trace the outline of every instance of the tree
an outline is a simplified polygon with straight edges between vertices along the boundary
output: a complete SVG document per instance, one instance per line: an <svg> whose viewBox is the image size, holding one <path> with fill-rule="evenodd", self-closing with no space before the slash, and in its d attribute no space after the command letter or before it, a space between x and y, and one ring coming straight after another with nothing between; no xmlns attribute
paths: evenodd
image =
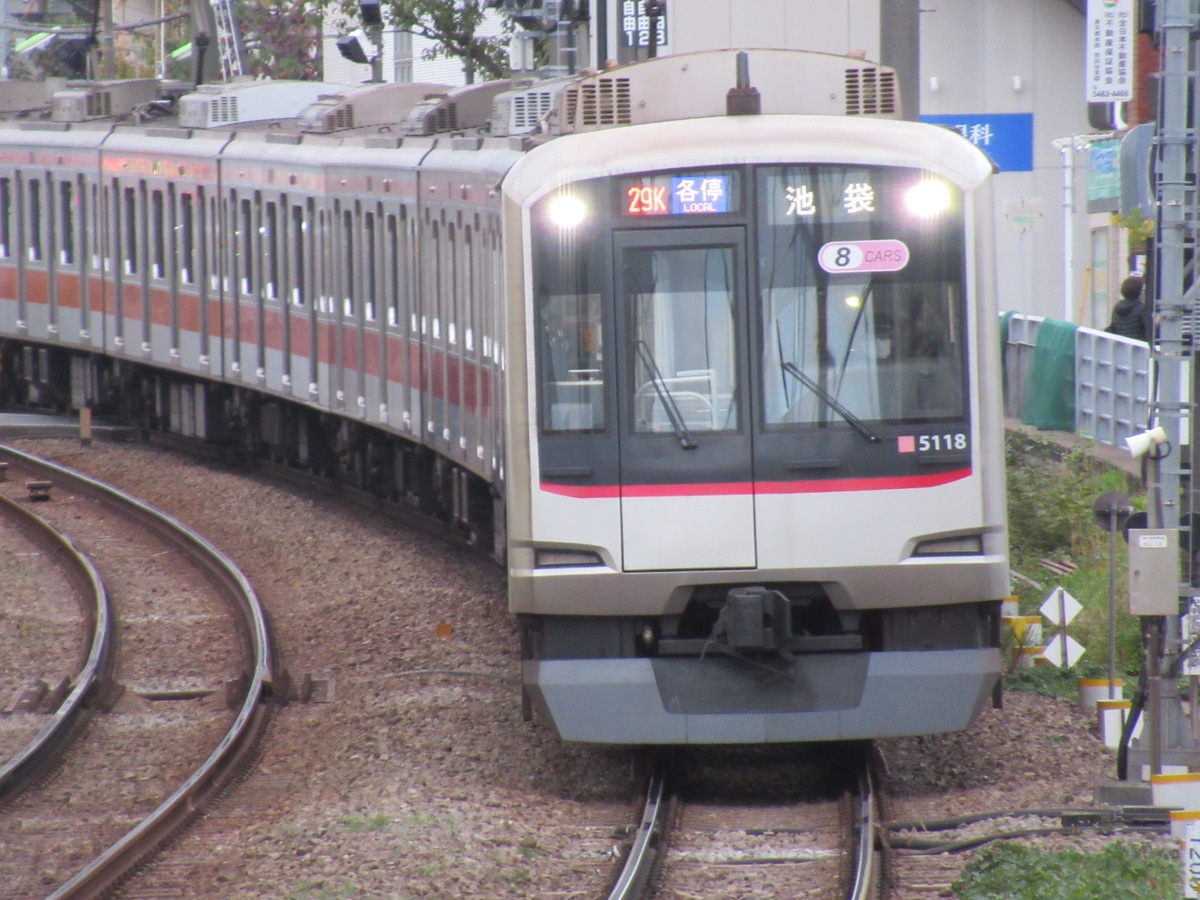
<svg viewBox="0 0 1200 900"><path fill-rule="evenodd" d="M319 80L321 59L321 20L314 8L303 2L284 7L243 0L236 5L236 18L241 31L246 54L246 73L280 79Z"/></svg>
<svg viewBox="0 0 1200 900"><path fill-rule="evenodd" d="M476 72L488 80L506 78L509 73L507 48L511 35L511 23L506 20L504 35L481 38L476 34L486 14L479 0L383 0L385 19L389 26L430 40L435 46L426 53L427 58L457 58L463 60L467 83L474 83ZM355 21L359 18L357 0L337 0L348 20Z"/></svg>

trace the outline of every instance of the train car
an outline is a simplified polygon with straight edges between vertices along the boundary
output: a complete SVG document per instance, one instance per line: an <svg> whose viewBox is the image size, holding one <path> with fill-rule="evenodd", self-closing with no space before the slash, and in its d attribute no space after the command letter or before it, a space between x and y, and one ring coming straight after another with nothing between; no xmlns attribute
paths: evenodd
<svg viewBox="0 0 1200 900"><path fill-rule="evenodd" d="M856 59L788 50L695 53L544 82L487 84L394 102L396 86L366 86L323 98L294 120L184 128L175 123L0 123L0 390L5 398L68 408L112 408L150 428L192 434L328 475L441 517L507 562L511 610L520 620L526 706L567 740L631 744L742 743L860 739L965 729L979 712L999 678L999 602L1008 595L999 360L985 155L954 132L901 120L893 71ZM58 200L54 215L32 212L46 196Z"/></svg>

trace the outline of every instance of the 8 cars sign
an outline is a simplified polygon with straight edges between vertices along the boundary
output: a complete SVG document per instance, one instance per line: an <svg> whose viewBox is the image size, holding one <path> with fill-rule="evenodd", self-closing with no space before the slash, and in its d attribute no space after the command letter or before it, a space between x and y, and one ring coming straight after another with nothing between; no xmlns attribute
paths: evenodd
<svg viewBox="0 0 1200 900"><path fill-rule="evenodd" d="M823 245L818 252L818 263L823 270L829 273L858 272L892 272L902 270L909 262L909 249L902 241L890 239L843 242L830 242Z"/></svg>

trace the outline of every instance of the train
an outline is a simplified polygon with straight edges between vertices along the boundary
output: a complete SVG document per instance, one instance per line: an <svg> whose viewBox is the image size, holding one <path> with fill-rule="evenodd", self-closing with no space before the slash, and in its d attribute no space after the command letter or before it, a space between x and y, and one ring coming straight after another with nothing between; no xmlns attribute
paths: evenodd
<svg viewBox="0 0 1200 900"><path fill-rule="evenodd" d="M70 82L45 90L0 83L0 401L112 415L143 429L220 443L239 453L317 473L435 517L507 566L509 607L519 626L523 709L569 741L643 746L860 740L966 729L998 689L1001 601L1009 595L1000 364L988 157L955 131L903 119L895 71L854 56L747 48L669 56L573 75L466 85Z"/></svg>

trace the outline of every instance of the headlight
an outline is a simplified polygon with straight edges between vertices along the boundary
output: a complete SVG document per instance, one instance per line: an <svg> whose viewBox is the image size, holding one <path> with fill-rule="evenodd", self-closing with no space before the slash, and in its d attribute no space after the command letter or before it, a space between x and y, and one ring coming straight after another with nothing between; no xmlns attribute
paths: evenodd
<svg viewBox="0 0 1200 900"><path fill-rule="evenodd" d="M560 194L551 200L548 206L548 216L551 222L563 229L570 229L579 225L587 218L588 209L583 200L576 196L568 194Z"/></svg>
<svg viewBox="0 0 1200 900"><path fill-rule="evenodd" d="M905 194L904 203L909 213L920 218L933 218L940 215L949 209L953 200L951 189L946 183L940 180L927 179L921 181L909 188Z"/></svg>

